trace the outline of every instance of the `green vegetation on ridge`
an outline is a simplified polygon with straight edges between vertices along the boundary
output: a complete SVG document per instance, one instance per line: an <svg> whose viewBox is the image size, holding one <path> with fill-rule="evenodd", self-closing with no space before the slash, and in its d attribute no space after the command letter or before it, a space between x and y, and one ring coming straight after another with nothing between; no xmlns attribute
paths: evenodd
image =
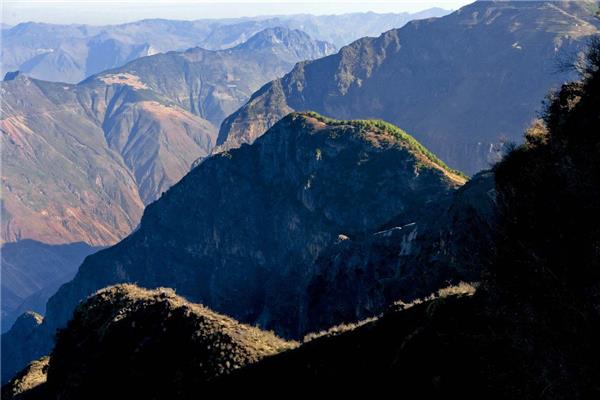
<svg viewBox="0 0 600 400"><path fill-rule="evenodd" d="M408 149L415 155L419 156L423 156L428 160L450 174L456 175L466 180L468 176L460 171L449 167L440 159L412 136L396 126L383 120L377 119L351 120L339 120L325 116L313 111L301 113L292 113L299 115L305 115L316 119L331 126L336 126L349 125L357 127L362 131L370 130L385 133L389 133L405 144Z"/></svg>

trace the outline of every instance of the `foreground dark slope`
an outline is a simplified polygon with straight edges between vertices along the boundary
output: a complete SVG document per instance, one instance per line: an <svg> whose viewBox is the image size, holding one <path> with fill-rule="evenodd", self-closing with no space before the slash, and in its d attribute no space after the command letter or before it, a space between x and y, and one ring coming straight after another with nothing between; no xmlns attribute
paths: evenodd
<svg viewBox="0 0 600 400"><path fill-rule="evenodd" d="M313 110L335 118L381 118L404 128L451 166L471 174L488 167L498 154L498 146L502 141L520 141L519 135L536 116L541 99L553 85L557 87L573 75L559 71L560 62L574 57L590 35L598 32L600 21L596 16L599 4L595 1L562 2L506 1L478 1L442 18L411 22L402 28L389 31L377 38L363 38L341 49L339 53L316 61L299 63L288 75L261 88L246 105L225 120L220 129L218 144L228 148L253 141L283 116L292 111Z"/></svg>
<svg viewBox="0 0 600 400"><path fill-rule="evenodd" d="M485 258L490 246L462 242L473 230L485 239L493 219L491 208L493 197L489 176L482 176L455 192L466 179L450 170L412 138L395 127L377 121L334 121L312 114L292 114L284 119L254 144L208 158L146 210L139 229L124 241L87 259L73 281L63 286L48 303L47 316L42 326L32 328L23 342L3 341L5 379L24 365L21 360L31 360L47 353L51 349L53 332L66 324L78 302L101 287L120 282L135 282L146 287L169 286L190 299L240 320L274 330L280 335L293 338L343 322L360 319L378 313L394 300L424 295L452 281L478 279L480 266L472 263L475 253ZM364 258L355 258L352 270L340 271L338 279L330 274L352 248L363 249ZM370 250L389 245L389 253L369 257Z"/></svg>
<svg viewBox="0 0 600 400"><path fill-rule="evenodd" d="M283 341L274 335L240 323L179 297L170 289L145 290L132 285L119 285L98 291L78 307L67 327L60 332L49 362L47 358L36 362L3 389L2 397L11 398L22 393L30 398L93 399L111 398L178 399L192 398L194 393L198 393L206 382L272 354L295 347L296 343Z"/></svg>
<svg viewBox="0 0 600 400"><path fill-rule="evenodd" d="M408 307L401 304L377 320L349 332L319 338L294 350L265 360L222 381L224 388L250 384L258 386L273 381L293 387L307 388L319 385L347 388L352 385L380 388L401 388L403 395L430 398L496 398L591 399L600 396L600 274L600 135L600 41L596 41L589 56L582 81L567 85L553 98L544 118L546 124L538 124L526 133L526 144L512 151L494 168L499 208L498 255L485 274L484 283L474 296L443 297Z"/></svg>

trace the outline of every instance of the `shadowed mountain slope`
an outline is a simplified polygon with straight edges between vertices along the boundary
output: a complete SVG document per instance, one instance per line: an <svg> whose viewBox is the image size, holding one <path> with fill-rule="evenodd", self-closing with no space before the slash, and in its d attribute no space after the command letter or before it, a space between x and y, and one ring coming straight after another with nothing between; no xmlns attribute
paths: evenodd
<svg viewBox="0 0 600 400"><path fill-rule="evenodd" d="M579 65L583 80L565 85L551 97L542 121L527 131L524 144L511 151L494 169L497 193L498 215L497 255L485 271L483 283L474 296L439 298L389 311L377 320L338 334L334 332L307 343L297 349L269 358L222 381L223 388L276 381L283 385L309 390L319 387L347 387L348 382L371 388L402 388L403 394L420 397L586 399L596 398L600 393L600 363L597 356L600 350L600 255L599 251L600 181L600 39L595 39L585 61Z"/></svg>

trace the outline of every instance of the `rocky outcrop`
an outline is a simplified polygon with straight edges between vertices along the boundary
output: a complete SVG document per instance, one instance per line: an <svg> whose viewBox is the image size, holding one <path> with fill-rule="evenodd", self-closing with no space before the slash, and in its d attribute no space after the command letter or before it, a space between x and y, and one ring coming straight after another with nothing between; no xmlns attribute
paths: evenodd
<svg viewBox="0 0 600 400"><path fill-rule="evenodd" d="M559 66L584 48L590 36L599 32L600 21L595 14L598 7L596 1L566 2L477 1L445 17L411 22L402 28L389 31L377 38L363 38L341 49L337 54L314 61L300 63L287 75L264 86L240 109L226 119L221 127L217 144L226 149L253 141L277 121L292 111L312 110L339 119L380 118L404 128L451 166L471 174L489 167L499 156L499 147L502 143L521 140L520 134L537 115L541 100L552 86L557 87L574 76Z"/></svg>
<svg viewBox="0 0 600 400"><path fill-rule="evenodd" d="M41 315L34 312L26 312L19 317L8 332L2 334L2 339L0 343L2 356L2 384L6 383L10 379L19 371L34 360L49 353L48 342L53 340L53 334L45 335L40 327L44 318ZM32 357L32 354L38 354L38 357Z"/></svg>

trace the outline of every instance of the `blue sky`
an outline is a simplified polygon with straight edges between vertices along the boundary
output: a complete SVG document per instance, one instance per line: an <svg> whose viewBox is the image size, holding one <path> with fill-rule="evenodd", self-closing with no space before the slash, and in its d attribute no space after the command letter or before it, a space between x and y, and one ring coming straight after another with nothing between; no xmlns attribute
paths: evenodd
<svg viewBox="0 0 600 400"><path fill-rule="evenodd" d="M1 22L12 25L28 21L59 23L80 23L97 25L119 23L148 18L160 18L190 20L195 19L251 16L264 15L309 13L317 15L367 11L381 12L414 12L433 7L438 7L453 10L473 1L447 0L424 0L420 1L388 0L362 1L344 0L324 1L310 0L296 1L268 0L239 2L241 1L181 0L170 1L144 0L114 1L110 0L65 0L61 1L51 0L3 0Z"/></svg>

